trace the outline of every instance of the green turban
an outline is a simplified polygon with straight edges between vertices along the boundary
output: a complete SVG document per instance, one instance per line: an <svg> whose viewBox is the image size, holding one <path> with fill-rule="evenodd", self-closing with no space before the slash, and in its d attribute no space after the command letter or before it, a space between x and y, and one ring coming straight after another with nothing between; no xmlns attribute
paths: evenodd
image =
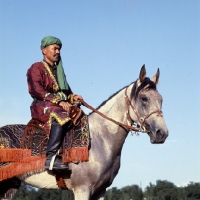
<svg viewBox="0 0 200 200"><path fill-rule="evenodd" d="M60 87L61 90L68 90L69 88L66 78L66 75L65 75L62 63L62 59L60 57L60 61L57 64L57 71L58 83ZM41 42L41 49L42 49L52 44L58 44L61 48L62 46L62 42L58 38L51 36L47 36L43 38Z"/></svg>
<svg viewBox="0 0 200 200"><path fill-rule="evenodd" d="M62 41L61 43L60 39L57 38L52 36L47 36L43 38L41 42L41 49L42 49L52 44L58 44L61 48L62 46Z"/></svg>

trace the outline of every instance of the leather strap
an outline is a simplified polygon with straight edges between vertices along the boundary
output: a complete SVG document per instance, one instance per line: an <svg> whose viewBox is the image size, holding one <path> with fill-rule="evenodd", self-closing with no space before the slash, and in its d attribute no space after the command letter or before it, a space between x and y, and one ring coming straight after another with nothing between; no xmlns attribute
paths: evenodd
<svg viewBox="0 0 200 200"><path fill-rule="evenodd" d="M67 188L63 178L61 174L62 173L56 172L55 176L56 178L56 180L58 187L62 189L63 190L68 190L68 188Z"/></svg>
<svg viewBox="0 0 200 200"><path fill-rule="evenodd" d="M100 112L99 111L88 104L83 100L80 100L83 105L93 111L97 113L104 118L118 125L128 129L131 130L135 131L139 131L139 128L138 128L124 124L120 122L116 121L113 119L108 117L102 113Z"/></svg>

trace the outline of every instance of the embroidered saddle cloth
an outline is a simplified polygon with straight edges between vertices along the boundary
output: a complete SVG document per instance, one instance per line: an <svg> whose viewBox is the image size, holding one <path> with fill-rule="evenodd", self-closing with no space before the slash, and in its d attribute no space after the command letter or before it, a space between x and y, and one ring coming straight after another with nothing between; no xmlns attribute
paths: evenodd
<svg viewBox="0 0 200 200"><path fill-rule="evenodd" d="M81 116L79 113L79 119L76 119L76 123L74 127L67 133L66 134L61 151L64 163L75 162L79 162L88 161L89 136L89 127L88 123L87 116L82 112ZM48 135L46 134L46 130L44 129L42 124L38 121L34 119L32 119L27 125L22 139L21 148L24 148L29 149L32 151L32 155L41 155L46 154L46 150L48 141Z"/></svg>
<svg viewBox="0 0 200 200"><path fill-rule="evenodd" d="M90 140L89 139L89 127L87 117L88 116L83 113L82 115L78 121L76 119L76 125L67 133L66 134L63 144L62 149L61 147L60 151L62 154L63 161L64 163L75 162L79 162L88 161L88 152ZM42 155L46 154L46 150L48 141L48 135L46 134L46 130L44 129L42 124L38 121L34 119L32 119L27 125L22 139L21 148L30 149L32 153L32 155Z"/></svg>
<svg viewBox="0 0 200 200"><path fill-rule="evenodd" d="M48 140L48 135L42 124L38 121L33 119L26 125L8 125L0 128L0 181L21 174L31 171L43 169L46 156L45 157ZM78 121L76 118L76 125L67 133L63 143L62 153L63 161L64 163L74 162L76 163L81 162L88 161L88 154L90 141L89 134L89 128L87 116L82 111L82 115L80 115Z"/></svg>

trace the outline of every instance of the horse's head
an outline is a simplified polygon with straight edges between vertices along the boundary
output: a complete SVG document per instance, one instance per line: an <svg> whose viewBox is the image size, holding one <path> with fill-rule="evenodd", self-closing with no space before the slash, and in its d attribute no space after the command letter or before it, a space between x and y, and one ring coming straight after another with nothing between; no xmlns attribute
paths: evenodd
<svg viewBox="0 0 200 200"><path fill-rule="evenodd" d="M168 135L168 130L163 117L162 110L161 112L162 106L162 97L159 93L156 88L156 86L158 82L160 73L158 69L156 74L150 79L146 77L146 70L144 64L141 69L140 74L138 79L135 83L132 89L131 94L131 101L130 103L133 109L129 109L131 118L143 129L147 132L150 137L151 144L152 143L164 143L164 142Z"/></svg>

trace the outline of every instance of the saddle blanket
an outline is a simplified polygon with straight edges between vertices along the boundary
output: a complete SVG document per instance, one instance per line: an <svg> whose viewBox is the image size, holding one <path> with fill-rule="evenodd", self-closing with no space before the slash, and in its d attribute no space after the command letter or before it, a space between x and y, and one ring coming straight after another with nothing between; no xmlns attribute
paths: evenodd
<svg viewBox="0 0 200 200"><path fill-rule="evenodd" d="M0 128L0 181L27 172L34 170L39 170L44 168L45 157L48 140L48 135L46 134L42 124L38 121L32 119L27 125L8 125ZM83 115L81 118L79 123L67 133L63 143L63 146L61 150L64 163L74 162L76 163L81 162L88 161L90 140L89 133L89 127L88 122L87 115Z"/></svg>

